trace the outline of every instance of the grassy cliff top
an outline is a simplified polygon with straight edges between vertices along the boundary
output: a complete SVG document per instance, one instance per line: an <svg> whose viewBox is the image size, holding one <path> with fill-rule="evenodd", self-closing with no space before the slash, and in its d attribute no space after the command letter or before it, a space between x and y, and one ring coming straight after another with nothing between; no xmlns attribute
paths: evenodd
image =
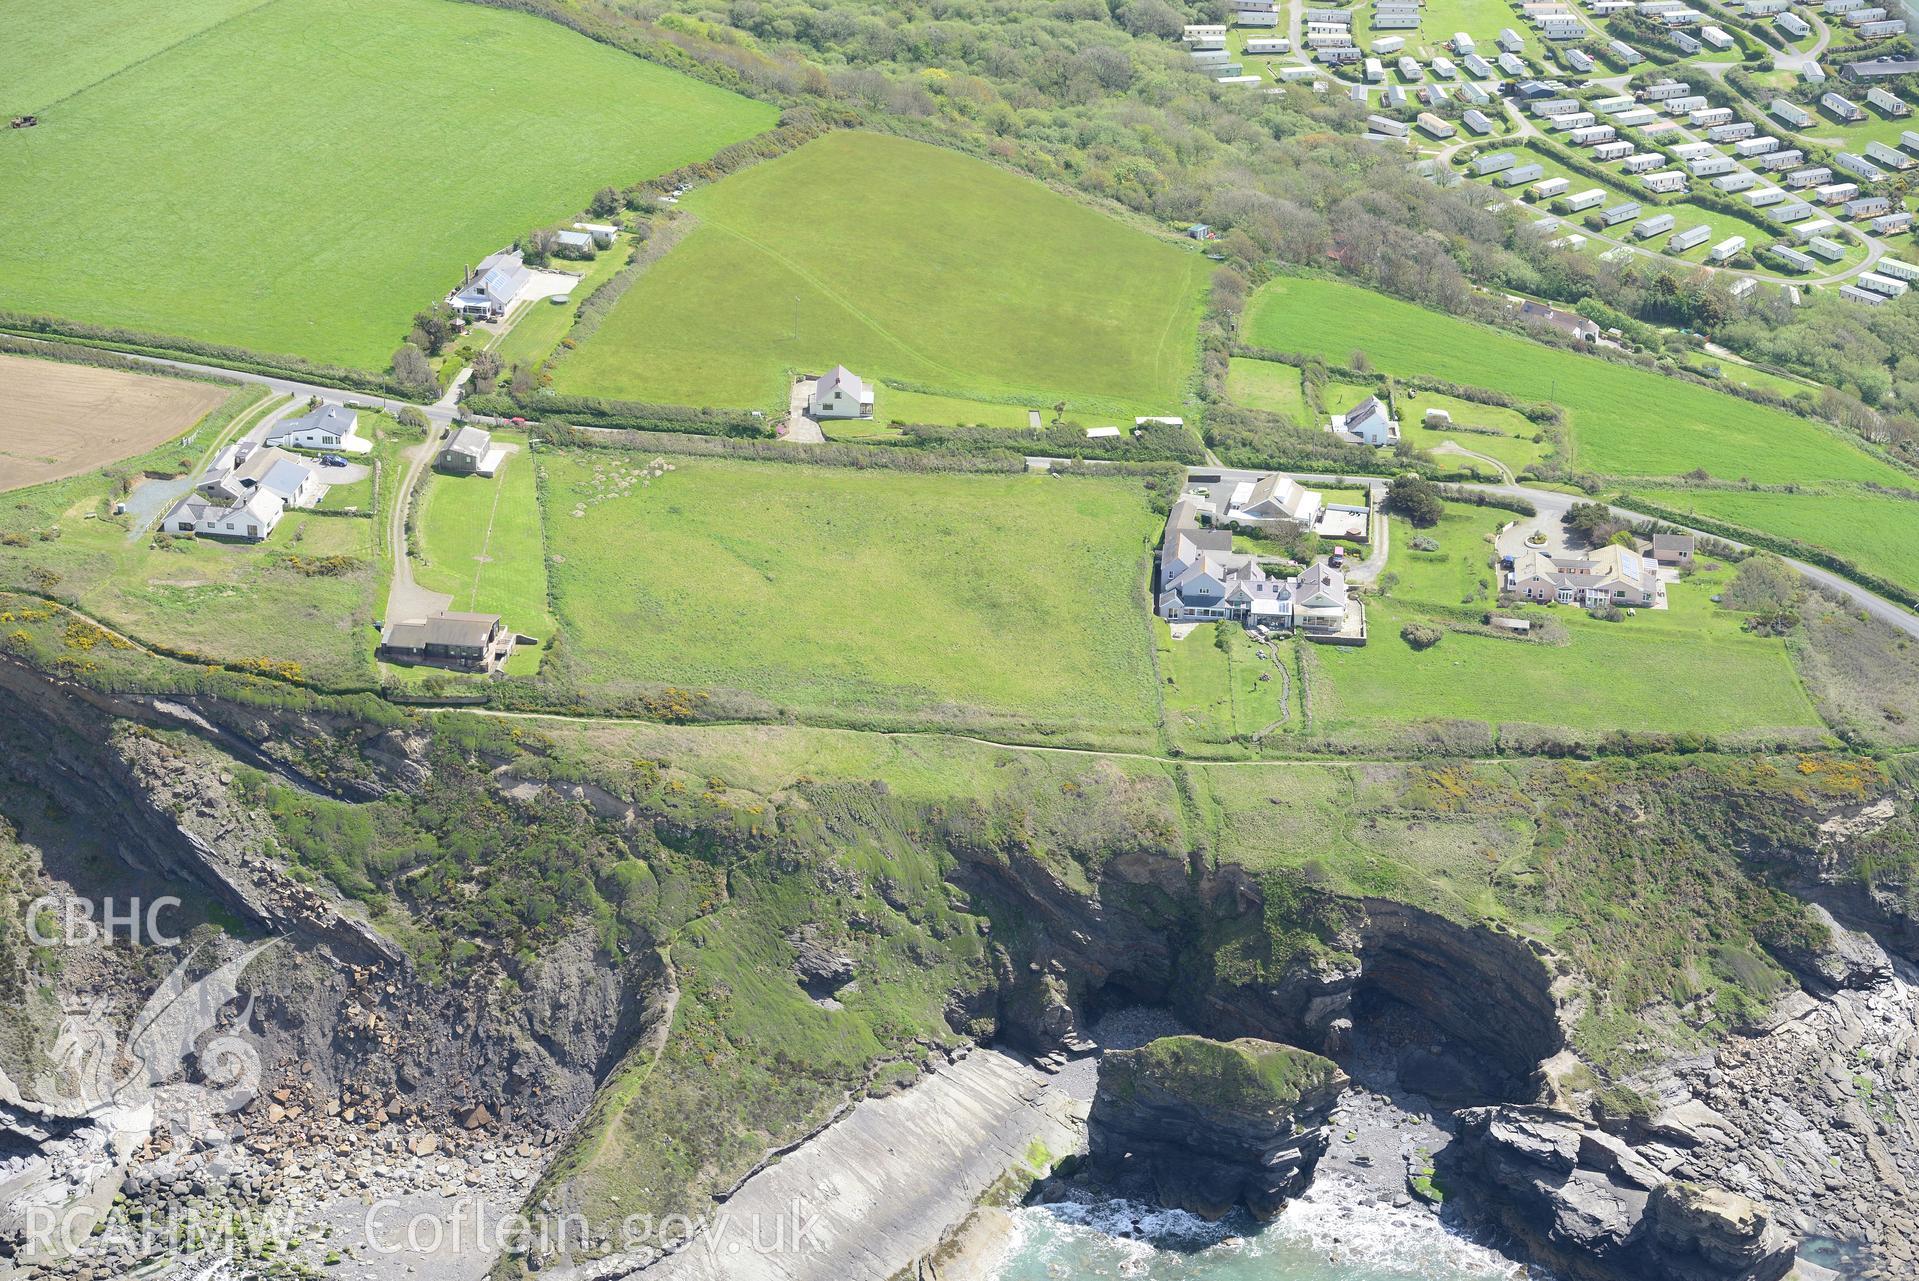
<svg viewBox="0 0 1919 1281"><path fill-rule="evenodd" d="M1183 1035L1160 1038L1138 1049L1107 1054L1102 1063L1102 1085L1129 1099L1143 1085L1195 1104L1250 1113L1292 1111L1303 1097L1332 1088L1341 1075L1338 1066L1324 1057L1292 1046L1251 1038L1223 1042L1197 1036Z"/></svg>

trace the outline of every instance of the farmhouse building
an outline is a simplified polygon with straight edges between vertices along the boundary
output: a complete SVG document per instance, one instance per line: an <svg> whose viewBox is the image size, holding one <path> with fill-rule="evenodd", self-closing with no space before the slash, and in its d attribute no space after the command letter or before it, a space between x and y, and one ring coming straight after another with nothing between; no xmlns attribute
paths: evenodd
<svg viewBox="0 0 1919 1281"><path fill-rule="evenodd" d="M1600 335L1600 328L1597 323L1574 312L1563 311L1544 304L1529 301L1521 304L1520 313L1526 320L1546 324L1584 342L1596 342Z"/></svg>
<svg viewBox="0 0 1919 1281"><path fill-rule="evenodd" d="M515 640L497 615L461 612L439 612L420 619L390 623L382 633L379 656L400 661L424 663L463 670L493 672L509 657Z"/></svg>
<svg viewBox="0 0 1919 1281"><path fill-rule="evenodd" d="M178 504L163 520L162 529L166 532L258 542L268 537L284 515L286 504L275 495L259 492L240 504L218 502L198 495L190 496Z"/></svg>
<svg viewBox="0 0 1919 1281"><path fill-rule="evenodd" d="M483 260L469 278L447 298L454 312L471 319L496 320L503 316L530 280L530 273L518 249L509 249L494 254Z"/></svg>
<svg viewBox="0 0 1919 1281"><path fill-rule="evenodd" d="M1663 592L1656 574L1645 562L1637 550L1608 545L1581 556L1572 554L1555 558L1533 548L1520 553L1507 575L1507 591L1526 600L1575 604L1586 607L1609 604L1648 608L1658 602Z"/></svg>
<svg viewBox="0 0 1919 1281"><path fill-rule="evenodd" d="M1156 613L1170 622L1232 621L1276 631L1298 631L1310 639L1349 644L1364 644L1364 607L1351 596L1343 576L1323 560L1316 561L1294 579L1267 573L1254 556L1233 551L1231 531L1201 527L1199 500L1186 496L1170 512L1160 556Z"/></svg>
<svg viewBox="0 0 1919 1281"><path fill-rule="evenodd" d="M808 400L808 416L817 419L838 419L871 418L874 413L874 393L871 387L842 365L838 365L818 380Z"/></svg>
<svg viewBox="0 0 1919 1281"><path fill-rule="evenodd" d="M280 449L244 441L222 450L196 484L196 493L217 504L240 505L259 493L272 494L288 507L308 507L324 493L325 485L317 471L295 456Z"/></svg>
<svg viewBox="0 0 1919 1281"><path fill-rule="evenodd" d="M371 452L373 443L357 435L357 413L339 404L325 404L298 418L284 421L268 431L264 443L270 446L281 446L359 454Z"/></svg>
<svg viewBox="0 0 1919 1281"><path fill-rule="evenodd" d="M1329 424L1328 430L1341 439L1375 447L1389 446L1397 443L1400 437L1400 426L1398 420L1392 417L1386 405L1375 396L1368 396L1344 414L1334 415Z"/></svg>
<svg viewBox="0 0 1919 1281"><path fill-rule="evenodd" d="M491 476L496 469L503 453L492 445L490 434L479 428L469 426L457 428L435 459L435 467L448 473Z"/></svg>

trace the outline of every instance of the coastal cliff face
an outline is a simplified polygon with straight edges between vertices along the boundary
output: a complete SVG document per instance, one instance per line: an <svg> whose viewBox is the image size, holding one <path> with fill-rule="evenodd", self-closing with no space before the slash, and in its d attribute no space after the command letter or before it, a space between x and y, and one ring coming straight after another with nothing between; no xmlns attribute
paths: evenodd
<svg viewBox="0 0 1919 1281"><path fill-rule="evenodd" d="M291 706L88 690L0 660L0 739L6 783L48 808L86 817L113 855L95 875L185 888L223 953L275 934L286 941L249 972L247 1037L260 1054L267 1091L227 1137L271 1160L338 1142L393 1144L427 1171L453 1145L475 1153L496 1137L524 1178L499 1189L505 1199L617 1219L636 1185L673 1211L709 1203L862 1096L881 1097L929 1074L973 1040L992 1039L1054 1064L1091 1046L1085 1030L1107 1008L1153 1004L1220 1043L1254 1038L1345 1059L1371 1025L1414 1027L1392 1065L1397 1081L1447 1108L1552 1107L1523 1124L1567 1127L1544 1147L1493 1142L1491 1121L1460 1148L1460 1199L1519 1216L1507 1229L1608 1279L1642 1276L1650 1258L1684 1278L1762 1277L1794 1234L1867 1239L1885 1277L1906 1275L1919 1167L1913 1002L1893 960L1837 917L1900 946L1909 802L1866 771L1843 797L1759 806L1730 791L1670 802L1699 833L1833 909L1762 941L1788 984L1762 1009L1641 1048L1633 1077L1597 1084L1579 1056L1601 997L1572 951L1472 914L1219 860L1186 846L1177 821L1130 808L1125 786L1094 769L1070 780L1111 816L1066 835L1042 828L1037 808L1008 821L897 801L880 784L803 782L777 798L640 762L581 765L500 724L294 700ZM1099 1151L1155 1198L1214 1214L1235 1205L1270 1214L1309 1171L1323 1143L1323 1084L1283 1107L1235 1109L1150 1074L1104 1092ZM145 991L175 957L151 954L139 974L105 954L59 977L60 995ZM84 1137L56 1113L19 1111L8 1129L31 1155ZM129 1167L175 1196L182 1147L164 1136ZM541 923L513 947L458 933L497 898L500 930ZM1605 794L1622 830L1644 821L1635 775ZM476 875L447 881L425 854L473 845ZM479 849L472 813L536 851ZM297 1196L306 1172L257 1178L248 1195ZM372 862L403 851L386 870L335 856L358 840ZM42 872L49 886L80 874L75 858ZM1584 875L1572 860L1522 875ZM567 881L568 859L591 870L592 885ZM833 1037L807 1039L829 1013Z"/></svg>
<svg viewBox="0 0 1919 1281"><path fill-rule="evenodd" d="M1261 1221L1275 1217L1286 1201L1304 1189L1329 1142L1328 1119L1346 1079L1333 1062L1293 1047L1251 1038L1222 1042L1191 1036L1163 1037L1137 1049L1108 1052L1101 1060L1097 1093L1089 1117L1090 1173L1115 1190L1217 1220L1241 1206Z"/></svg>

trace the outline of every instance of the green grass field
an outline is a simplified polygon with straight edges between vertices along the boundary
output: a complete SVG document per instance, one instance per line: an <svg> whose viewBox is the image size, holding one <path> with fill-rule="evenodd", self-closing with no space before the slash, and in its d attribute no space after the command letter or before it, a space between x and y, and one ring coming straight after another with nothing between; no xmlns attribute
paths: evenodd
<svg viewBox="0 0 1919 1281"><path fill-rule="evenodd" d="M1828 548L1867 571L1919 593L1919 502L1887 495L1837 490L1826 494L1703 490L1644 490L1646 497L1682 513L1693 512Z"/></svg>
<svg viewBox="0 0 1919 1281"><path fill-rule="evenodd" d="M631 455L598 451L543 454L555 600L565 640L566 672L587 701L611 705L668 684L739 700L745 714L832 724L932 726L1137 744L1152 738L1157 715L1141 580L1144 560L1161 524L1134 483L1093 479L854 470L680 458L669 473L647 475Z"/></svg>
<svg viewBox="0 0 1919 1281"><path fill-rule="evenodd" d="M1303 425L1312 417L1305 403L1301 371L1293 365L1244 357L1231 357L1227 380L1227 392L1230 399L1246 407L1284 415Z"/></svg>
<svg viewBox="0 0 1919 1281"><path fill-rule="evenodd" d="M180 5L79 6L54 0L11 0L0 50L0 81L12 109L42 113L40 126L11 134L0 149L0 307L383 369L415 313L457 284L461 269L537 224L576 213L600 185L635 181L699 159L773 124L775 109L691 80L532 16L440 0L292 0L245 4L192 0Z"/></svg>
<svg viewBox="0 0 1919 1281"><path fill-rule="evenodd" d="M787 371L818 371L842 362L870 381L890 379L959 398L1029 397L1115 413L1177 413L1196 359L1195 333L1206 260L979 160L908 140L843 131L690 194L682 204L701 224L629 289L595 335L556 368L556 390L629 399L785 410Z"/></svg>
<svg viewBox="0 0 1919 1281"><path fill-rule="evenodd" d="M1677 476L1701 466L1715 476L1781 483L1823 480L1873 481L1894 486L1911 484L1911 477L1852 445L1843 435L1820 424L1676 379L1541 344L1338 282L1313 278L1281 278L1264 287L1250 304L1246 326L1250 342L1281 350L1313 352L1340 364L1355 350L1364 350L1379 369L1395 373L1422 373L1565 407L1576 467L1621 476Z"/></svg>
<svg viewBox="0 0 1919 1281"><path fill-rule="evenodd" d="M1164 621L1155 620L1156 658L1169 733L1184 746L1220 744L1252 735L1281 720L1287 711L1280 701L1285 686L1272 662L1260 659L1250 638L1237 623L1201 624L1176 641ZM1282 645L1281 652L1290 655L1290 649Z"/></svg>
<svg viewBox="0 0 1919 1281"><path fill-rule="evenodd" d="M547 581L535 469L538 460L526 449L524 437L509 433L495 433L495 442L519 446L493 478L433 473L424 490L420 507L413 515L423 559L414 568L420 586L453 596L453 610L498 613L514 631L546 639L552 631L547 611ZM533 652L517 651L516 660Z"/></svg>
<svg viewBox="0 0 1919 1281"><path fill-rule="evenodd" d="M1453 506L1437 528L1418 532L1439 541L1439 552L1415 552L1402 525L1393 541L1390 568L1399 580L1388 599L1368 603L1369 645L1356 651L1316 646L1312 699L1318 731L1370 732L1374 726L1440 719L1553 726L1581 732L1626 728L1651 731L1715 733L1818 728L1821 723L1794 669L1785 642L1744 634L1740 617L1709 602L1729 571L1702 573L1670 588L1667 610L1641 610L1621 623L1600 622L1571 607L1533 608L1527 616L1558 621L1570 636L1565 646L1452 631L1430 650L1416 651L1398 635L1403 624L1459 610L1470 596L1473 614L1493 605L1497 584L1485 536L1506 516Z"/></svg>
<svg viewBox="0 0 1919 1281"><path fill-rule="evenodd" d="M918 424L952 426L982 426L1022 429L1027 427L1032 407L934 395L881 385L876 392L875 418L888 424ZM1040 410L1042 423L1051 421L1052 412L1049 406ZM839 424L826 424L831 430Z"/></svg>

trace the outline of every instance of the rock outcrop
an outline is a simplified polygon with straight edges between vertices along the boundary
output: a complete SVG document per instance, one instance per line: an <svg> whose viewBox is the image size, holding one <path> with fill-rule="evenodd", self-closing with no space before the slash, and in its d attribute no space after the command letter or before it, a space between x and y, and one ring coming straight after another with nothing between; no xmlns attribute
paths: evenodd
<svg viewBox="0 0 1919 1281"><path fill-rule="evenodd" d="M1135 1050L1109 1052L1101 1063L1098 1091L1089 1118L1090 1174L1121 1191L1216 1220L1242 1206L1261 1220L1275 1216L1288 1198L1303 1190L1328 1143L1327 1119L1345 1079L1335 1064L1307 1051L1251 1037L1225 1043L1196 1036L1163 1037Z"/></svg>
<svg viewBox="0 0 1919 1281"><path fill-rule="evenodd" d="M1665 1281L1775 1281L1792 1270L1797 1242L1773 1223L1764 1208L1743 1195L1667 1177L1621 1139L1547 1109L1502 1106L1461 1111L1459 1138L1446 1150L1443 1174L1449 1185L1469 1191L1478 1210L1525 1242L1532 1254L1557 1272L1587 1281L1634 1281L1655 1276Z"/></svg>

